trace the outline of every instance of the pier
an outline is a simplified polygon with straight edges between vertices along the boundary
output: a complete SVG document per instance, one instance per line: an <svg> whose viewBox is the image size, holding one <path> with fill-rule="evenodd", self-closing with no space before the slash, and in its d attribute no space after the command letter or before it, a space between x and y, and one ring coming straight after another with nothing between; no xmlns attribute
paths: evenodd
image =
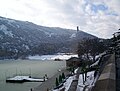
<svg viewBox="0 0 120 91"><path fill-rule="evenodd" d="M17 76L10 78L6 79L6 82L13 83L18 83L31 82L44 82L48 79L44 77L45 78L33 78L30 76Z"/></svg>

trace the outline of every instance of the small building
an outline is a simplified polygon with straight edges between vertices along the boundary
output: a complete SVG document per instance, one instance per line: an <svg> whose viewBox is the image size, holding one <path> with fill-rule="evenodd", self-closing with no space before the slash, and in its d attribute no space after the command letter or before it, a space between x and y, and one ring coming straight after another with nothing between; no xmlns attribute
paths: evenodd
<svg viewBox="0 0 120 91"><path fill-rule="evenodd" d="M76 67L80 66L80 62L81 63L79 58L75 57L71 57L70 59L66 60L66 67Z"/></svg>

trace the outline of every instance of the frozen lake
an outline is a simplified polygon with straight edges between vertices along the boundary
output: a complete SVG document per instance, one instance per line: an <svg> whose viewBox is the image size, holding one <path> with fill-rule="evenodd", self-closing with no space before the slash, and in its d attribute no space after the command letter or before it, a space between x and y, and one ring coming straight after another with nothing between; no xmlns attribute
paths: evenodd
<svg viewBox="0 0 120 91"><path fill-rule="evenodd" d="M4 59L4 61L0 60L0 91L29 91L29 89L37 86L41 84L41 82L28 82L20 84L10 83L6 83L5 81L7 76L8 77L18 74L23 75L27 75L31 74L34 77L43 77L46 73L48 76L49 77L53 76L56 72L58 72L59 69L65 68L66 63L64 62L66 61L51 61L53 60L49 61L33 60L9 60L5 61Z"/></svg>

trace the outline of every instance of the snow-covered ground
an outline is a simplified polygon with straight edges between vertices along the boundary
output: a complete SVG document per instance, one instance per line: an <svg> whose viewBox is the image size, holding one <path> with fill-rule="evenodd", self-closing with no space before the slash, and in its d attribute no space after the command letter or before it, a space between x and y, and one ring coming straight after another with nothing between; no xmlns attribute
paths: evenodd
<svg viewBox="0 0 120 91"><path fill-rule="evenodd" d="M106 53L104 52L96 56L97 61L91 65L89 66L92 67L98 65L99 62L101 57Z"/></svg>
<svg viewBox="0 0 120 91"><path fill-rule="evenodd" d="M30 77L28 76L16 76L12 78L7 79L10 80L19 80L28 79Z"/></svg>
<svg viewBox="0 0 120 91"><path fill-rule="evenodd" d="M98 64L100 60L97 61L91 65L89 66L92 67L98 65Z"/></svg>
<svg viewBox="0 0 120 91"><path fill-rule="evenodd" d="M29 56L28 59L29 59L33 60L31 59L40 60L53 60L57 59L66 60L72 57L78 57L78 55L76 54L68 54L70 55L66 54L57 54L55 55L43 55L41 56L37 55L33 56Z"/></svg>
<svg viewBox="0 0 120 91"><path fill-rule="evenodd" d="M79 67L73 71L75 72L74 73L76 74L79 68Z"/></svg>
<svg viewBox="0 0 120 91"><path fill-rule="evenodd" d="M96 71L90 71L92 72L88 72L87 75L87 79L84 85L83 82L82 74L79 75L79 77L77 89L76 91L83 91L83 90L86 85L86 89L90 89L93 85L94 79L94 72Z"/></svg>
<svg viewBox="0 0 120 91"><path fill-rule="evenodd" d="M70 87L72 82L75 78L75 74L74 76L70 76L66 81L64 84L65 88L65 91L68 91Z"/></svg>
<svg viewBox="0 0 120 91"><path fill-rule="evenodd" d="M83 91L83 90L86 85L86 91L91 88L94 84L94 72L96 71L90 71L92 72L88 72L87 75L87 80L83 85L83 81L82 74L79 75L78 83L76 91ZM72 81L76 79L76 75L72 76L70 76L66 81L63 86L64 87L62 87L58 89L52 90L53 91L59 91L63 88L65 88L65 91L68 91L71 85ZM77 68L76 70L78 70Z"/></svg>
<svg viewBox="0 0 120 91"><path fill-rule="evenodd" d="M54 91L59 91L63 88L65 88L65 91L68 91L70 87L72 82L75 78L75 74L74 76L70 76L66 81L63 86L64 87L58 88L60 89L51 90Z"/></svg>

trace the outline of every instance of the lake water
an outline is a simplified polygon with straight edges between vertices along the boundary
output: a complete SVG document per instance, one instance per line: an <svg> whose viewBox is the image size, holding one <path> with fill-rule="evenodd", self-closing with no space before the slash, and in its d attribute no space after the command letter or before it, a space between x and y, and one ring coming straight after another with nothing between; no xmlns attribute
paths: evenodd
<svg viewBox="0 0 120 91"><path fill-rule="evenodd" d="M7 77L12 77L12 76L20 74L21 76L21 74L24 75L30 75L30 73L32 77L36 77L40 78L44 76L46 74L49 76L47 77L52 77L57 71L58 73L58 69L66 68L65 67L66 64L65 61L47 61L43 60L45 61L35 60L13 60L15 61L9 60L5 61L4 59L4 61L0 61L0 91L29 91L30 88L33 88L41 84L41 82L28 82L20 84L16 83L6 83L6 81L5 81Z"/></svg>

